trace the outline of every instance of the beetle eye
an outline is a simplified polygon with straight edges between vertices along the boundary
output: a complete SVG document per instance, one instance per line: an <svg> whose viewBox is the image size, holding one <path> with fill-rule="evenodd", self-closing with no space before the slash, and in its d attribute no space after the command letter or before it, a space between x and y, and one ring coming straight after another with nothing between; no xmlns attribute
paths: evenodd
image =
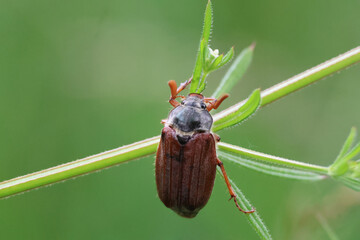
<svg viewBox="0 0 360 240"><path fill-rule="evenodd" d="M206 107L207 107L205 103L201 103L201 107L202 109L206 109Z"/></svg>

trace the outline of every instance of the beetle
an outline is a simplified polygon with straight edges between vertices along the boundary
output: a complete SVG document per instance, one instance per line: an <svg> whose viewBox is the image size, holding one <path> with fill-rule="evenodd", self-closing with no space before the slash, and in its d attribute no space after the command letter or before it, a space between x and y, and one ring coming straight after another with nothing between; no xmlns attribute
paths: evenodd
<svg viewBox="0 0 360 240"><path fill-rule="evenodd" d="M158 195L164 205L183 217L192 218L196 216L209 200L214 184L217 165L221 168L227 187L231 196L229 200L233 199L238 209L244 213L251 213L256 210L244 211L239 205L223 165L216 153L216 142L220 142L220 137L211 132L213 119L209 112L213 109L217 109L220 105L229 95L224 93L219 99L211 98L205 98L202 94L194 93L190 93L187 97L178 95L191 81L191 77L189 80L181 84L179 88L174 80L168 82L171 92L171 96L168 102L174 107L169 114L168 119L162 121L164 128L162 129L160 142L157 150L155 166L156 183ZM176 102L176 98L182 98L182 103Z"/></svg>

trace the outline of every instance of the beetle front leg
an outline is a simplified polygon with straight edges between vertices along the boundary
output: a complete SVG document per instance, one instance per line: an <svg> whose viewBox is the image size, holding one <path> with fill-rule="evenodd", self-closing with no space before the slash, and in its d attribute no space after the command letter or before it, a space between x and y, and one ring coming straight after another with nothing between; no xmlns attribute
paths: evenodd
<svg viewBox="0 0 360 240"><path fill-rule="evenodd" d="M180 103L175 100L175 99L179 97L182 98L186 98L183 96L178 96L179 93L185 89L187 85L191 83L192 79L191 77L189 80L181 84L179 88L177 86L176 82L174 80L170 80L168 83L169 86L171 91L171 96L169 100L169 103L174 107L176 107L180 105Z"/></svg>
<svg viewBox="0 0 360 240"><path fill-rule="evenodd" d="M186 86L190 84L192 80L192 76L190 79L183 83L182 82L180 86L177 90L177 94L178 94L186 88Z"/></svg>
<svg viewBox="0 0 360 240"><path fill-rule="evenodd" d="M168 82L169 88L170 86L171 96L169 100L169 103L174 107L176 107L180 105L180 103L175 100L177 96L178 92L177 91L177 85L175 81L173 80L171 80Z"/></svg>
<svg viewBox="0 0 360 240"><path fill-rule="evenodd" d="M217 99L216 99L208 105L207 110L209 111L213 109L217 109L226 98L230 96L228 94L224 94L221 96Z"/></svg>
<svg viewBox="0 0 360 240"><path fill-rule="evenodd" d="M240 211L246 214L252 213L256 211L255 210L253 207L250 211L243 210L239 205L236 198L236 195L233 190L231 185L224 167L223 164L220 159L217 158L217 165L220 167L222 172L228 189L231 196L232 197L228 200L234 199L236 206Z"/></svg>
<svg viewBox="0 0 360 240"><path fill-rule="evenodd" d="M207 103L212 102L210 101L214 101L217 99L215 98L204 98L204 102Z"/></svg>

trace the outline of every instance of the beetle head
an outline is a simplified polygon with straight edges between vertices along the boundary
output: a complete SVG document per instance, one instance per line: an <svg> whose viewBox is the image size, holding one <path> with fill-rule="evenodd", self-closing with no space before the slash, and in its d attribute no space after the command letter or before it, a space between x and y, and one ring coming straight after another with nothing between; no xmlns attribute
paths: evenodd
<svg viewBox="0 0 360 240"><path fill-rule="evenodd" d="M181 105L202 109L206 109L207 106L206 105L204 102L204 97L200 94L193 93L189 94L187 98L181 102Z"/></svg>
<svg viewBox="0 0 360 240"><path fill-rule="evenodd" d="M211 116L207 110L207 106L204 102L204 97L200 94L189 94L186 99L182 101L181 105L173 109L170 113L167 122L168 126L172 127L176 130L178 135L182 135L183 136L187 135L191 135L196 132L206 132L210 131L213 121Z"/></svg>

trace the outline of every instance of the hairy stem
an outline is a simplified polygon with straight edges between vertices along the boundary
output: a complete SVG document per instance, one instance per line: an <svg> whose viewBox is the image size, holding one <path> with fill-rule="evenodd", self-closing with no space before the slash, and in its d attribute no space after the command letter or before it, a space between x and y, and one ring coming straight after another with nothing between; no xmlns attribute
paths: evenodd
<svg viewBox="0 0 360 240"><path fill-rule="evenodd" d="M301 89L311 84L348 67L360 61L360 46L359 46L345 53L331 59L312 68L271 87L261 92L261 106L264 106L275 101L291 93ZM227 115L236 111L247 101L245 100L238 103L215 115L214 116L214 122L222 118Z"/></svg>
<svg viewBox="0 0 360 240"><path fill-rule="evenodd" d="M155 153L159 140L159 135L145 140L111 150L102 153L54 167L16 178L6 181L0 183L0 198L7 197L22 192L61 181L85 174L109 167L117 164L136 159Z"/></svg>

